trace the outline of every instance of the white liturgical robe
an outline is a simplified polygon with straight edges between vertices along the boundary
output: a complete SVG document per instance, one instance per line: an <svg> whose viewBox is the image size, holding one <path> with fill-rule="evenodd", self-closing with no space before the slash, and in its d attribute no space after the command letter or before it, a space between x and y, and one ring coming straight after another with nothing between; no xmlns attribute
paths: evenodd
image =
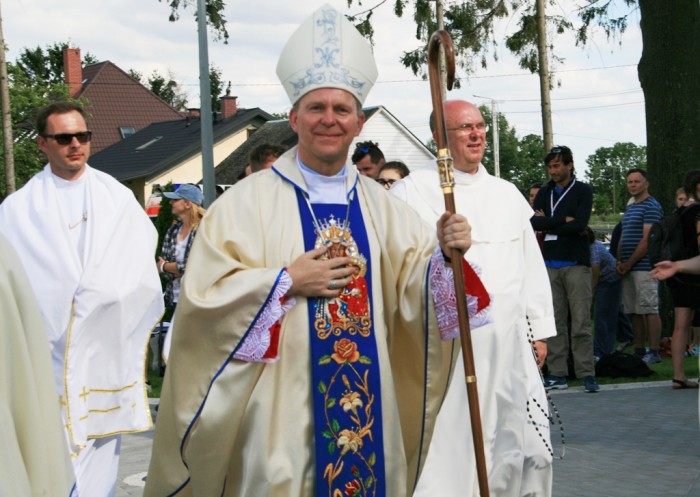
<svg viewBox="0 0 700 497"><path fill-rule="evenodd" d="M455 170L455 191L456 211L467 218L472 228L472 246L468 253L469 261L481 270L480 276L491 297L491 322L472 334L479 397L491 496L500 497L538 496L545 497L551 494L551 459L547 400L529 340L541 340L556 334L549 281L537 242L529 221L532 212L524 198L510 182L491 176L482 165L474 175ZM463 375L454 374L445 401L440 410L426 464L414 496L423 497L475 497L479 495L469 417L469 409ZM434 223L444 211L444 199L436 168L416 170L394 186L390 193L408 202L426 221ZM529 422L528 407L534 418L534 423Z"/></svg>

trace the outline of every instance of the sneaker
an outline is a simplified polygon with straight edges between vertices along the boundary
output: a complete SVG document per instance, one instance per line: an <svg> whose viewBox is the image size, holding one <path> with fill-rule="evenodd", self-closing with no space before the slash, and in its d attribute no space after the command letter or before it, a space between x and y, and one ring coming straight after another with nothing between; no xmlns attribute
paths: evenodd
<svg viewBox="0 0 700 497"><path fill-rule="evenodd" d="M557 376L552 376L550 375L545 378L544 382L545 390L563 389L567 389L568 385L565 377Z"/></svg>
<svg viewBox="0 0 700 497"><path fill-rule="evenodd" d="M625 349L633 343L630 341L622 341L624 342L620 342L616 349L619 352L624 352Z"/></svg>
<svg viewBox="0 0 700 497"><path fill-rule="evenodd" d="M686 353L686 356L691 357L696 357L700 356L700 345L690 345Z"/></svg>
<svg viewBox="0 0 700 497"><path fill-rule="evenodd" d="M594 376L585 376L584 379L584 388L585 392L592 393L594 393L598 391L600 387L599 386L596 381Z"/></svg>
<svg viewBox="0 0 700 497"><path fill-rule="evenodd" d="M652 351L650 351L643 356L642 360L647 364L655 364L663 362L658 352Z"/></svg>

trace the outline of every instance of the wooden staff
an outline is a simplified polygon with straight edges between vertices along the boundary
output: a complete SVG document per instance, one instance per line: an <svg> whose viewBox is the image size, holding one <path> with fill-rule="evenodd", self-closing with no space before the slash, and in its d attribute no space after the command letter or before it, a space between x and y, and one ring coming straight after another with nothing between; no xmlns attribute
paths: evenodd
<svg viewBox="0 0 700 497"><path fill-rule="evenodd" d="M449 256L453 270L464 367L476 464L481 497L489 497L489 491L477 386L474 364L472 343L465 292L462 263L463 255L458 249L451 249ZM445 30L438 30L431 36L428 47L429 73L437 148L437 162L441 185L444 195L446 210L452 213L456 212L454 197L454 179L453 160L450 156L445 125L438 64L440 45L444 47L447 76L447 89L451 91L454 80L455 66L454 53L450 36Z"/></svg>

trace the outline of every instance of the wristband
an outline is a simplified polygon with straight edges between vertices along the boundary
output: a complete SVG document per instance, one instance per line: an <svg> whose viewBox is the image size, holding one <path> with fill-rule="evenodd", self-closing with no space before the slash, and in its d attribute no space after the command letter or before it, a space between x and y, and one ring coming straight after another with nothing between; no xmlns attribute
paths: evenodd
<svg viewBox="0 0 700 497"><path fill-rule="evenodd" d="M160 264L159 269L161 273L164 273L165 271L164 266L166 263L166 261L164 261Z"/></svg>

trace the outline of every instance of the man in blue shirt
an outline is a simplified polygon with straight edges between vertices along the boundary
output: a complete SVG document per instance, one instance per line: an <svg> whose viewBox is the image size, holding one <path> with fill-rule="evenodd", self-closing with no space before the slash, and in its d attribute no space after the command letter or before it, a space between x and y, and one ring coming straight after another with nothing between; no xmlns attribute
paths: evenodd
<svg viewBox="0 0 700 497"><path fill-rule="evenodd" d="M622 222L622 233L617 254L617 271L623 278L623 305L627 314L632 314L632 322L634 337L635 354L643 357L644 361L651 364L661 362L659 354L659 343L661 335L661 321L658 311L658 283L649 277L651 266L647 256L647 247L648 235L652 224L662 219L663 211L658 201L648 193L649 184L646 171L635 167L627 172L627 189L635 202L627 207ZM648 338L650 351L646 353L645 338Z"/></svg>
<svg viewBox="0 0 700 497"><path fill-rule="evenodd" d="M544 161L551 179L537 194L534 201L535 215L530 219L534 229L545 233L543 254L552 289L557 335L548 339L548 360L549 374L545 379L545 389L568 389L566 378L568 371L567 359L570 345L573 356L576 376L584 379L584 387L587 392L596 392L599 388L595 380L590 312L592 297L592 280L590 262L590 245L585 231L592 211L592 191L589 185L577 180L574 175L574 164L571 150L564 146L555 146L547 155ZM568 320L571 316L571 338L569 341Z"/></svg>

